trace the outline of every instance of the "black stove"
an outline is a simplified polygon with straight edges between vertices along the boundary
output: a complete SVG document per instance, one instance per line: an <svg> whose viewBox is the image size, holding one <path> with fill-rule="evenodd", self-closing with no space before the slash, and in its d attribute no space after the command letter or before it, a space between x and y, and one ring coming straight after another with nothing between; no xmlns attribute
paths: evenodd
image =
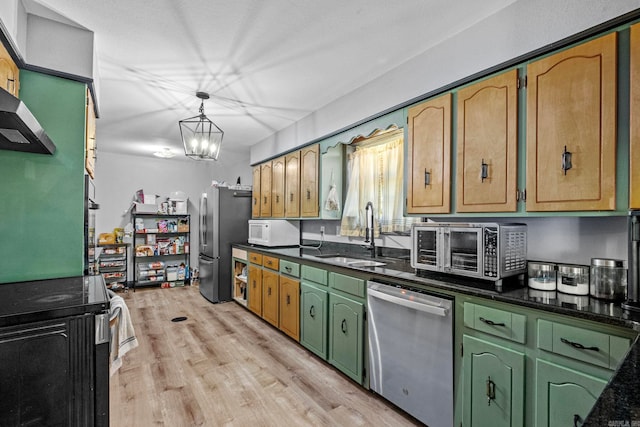
<svg viewBox="0 0 640 427"><path fill-rule="evenodd" d="M110 307L102 276L76 276L70 277L35 281L0 284L0 327L75 315L102 312Z"/></svg>

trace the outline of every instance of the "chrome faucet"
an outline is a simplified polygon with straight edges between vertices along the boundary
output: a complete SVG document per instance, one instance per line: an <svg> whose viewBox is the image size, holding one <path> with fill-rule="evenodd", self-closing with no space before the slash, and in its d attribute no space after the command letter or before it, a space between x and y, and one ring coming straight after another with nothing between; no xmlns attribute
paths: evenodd
<svg viewBox="0 0 640 427"><path fill-rule="evenodd" d="M368 249L372 251L372 258L376 258L376 253L374 233L374 210L373 205L370 200L366 205L365 210L366 222L365 235L365 239L364 243L369 243Z"/></svg>

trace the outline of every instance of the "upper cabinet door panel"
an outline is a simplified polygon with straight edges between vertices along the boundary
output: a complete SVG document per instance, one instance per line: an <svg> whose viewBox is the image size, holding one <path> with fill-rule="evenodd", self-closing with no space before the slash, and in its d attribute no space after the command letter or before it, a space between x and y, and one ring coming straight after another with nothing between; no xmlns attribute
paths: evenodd
<svg viewBox="0 0 640 427"><path fill-rule="evenodd" d="M319 184L318 180L319 158L319 145L315 144L301 149L301 217L319 217L319 205L318 194Z"/></svg>
<svg viewBox="0 0 640 427"><path fill-rule="evenodd" d="M286 172L285 175L285 216L291 218L300 217L300 151L296 151L287 155L285 161Z"/></svg>
<svg viewBox="0 0 640 427"><path fill-rule="evenodd" d="M458 91L457 108L457 140L456 211L461 212L512 212L516 210L517 166L517 113L518 105L517 70L511 70Z"/></svg>
<svg viewBox="0 0 640 427"><path fill-rule="evenodd" d="M261 195L261 187L260 183L261 173L261 167L256 165L253 169L253 176L252 199L252 217L256 218L260 217Z"/></svg>
<svg viewBox="0 0 640 427"><path fill-rule="evenodd" d="M439 97L409 108L408 113L408 168L407 213L450 213L451 135L451 93Z"/></svg>
<svg viewBox="0 0 640 427"><path fill-rule="evenodd" d="M527 68L528 81L527 98L527 211L538 211L615 210L616 127L616 33L612 33L529 64Z"/></svg>
<svg viewBox="0 0 640 427"><path fill-rule="evenodd" d="M284 199L285 181L285 160L284 156L273 160L272 163L272 216L280 218L284 217L285 207Z"/></svg>
<svg viewBox="0 0 640 427"><path fill-rule="evenodd" d="M631 27L630 56L630 160L629 169L630 173L629 206L632 209L640 209L640 24L636 24Z"/></svg>
<svg viewBox="0 0 640 427"><path fill-rule="evenodd" d="M261 196L260 217L272 217L272 200L271 196L272 176L272 162L270 161L260 165L261 171L260 186L261 190L260 194Z"/></svg>

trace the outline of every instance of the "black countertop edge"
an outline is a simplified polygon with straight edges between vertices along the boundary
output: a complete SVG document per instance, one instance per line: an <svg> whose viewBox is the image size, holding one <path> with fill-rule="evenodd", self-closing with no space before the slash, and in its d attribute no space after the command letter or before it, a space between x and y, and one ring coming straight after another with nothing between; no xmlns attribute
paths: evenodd
<svg viewBox="0 0 640 427"><path fill-rule="evenodd" d="M445 281L436 275L430 278L418 276L407 262L400 263L383 259L378 260L388 264L383 267L350 267L330 263L316 256L311 255L302 248L268 248L237 244L233 246L245 250L278 256L293 261L303 261L331 267L371 274L371 279L391 280L395 282L399 280L416 285L421 285L528 307L608 324L640 330L640 313L623 311L618 304L593 300L594 306L588 305L589 310L578 309L551 303L552 299L547 302L531 298L528 287L522 287L501 292L474 287L473 281L468 281L468 285L462 284L466 281L459 278L449 278L443 279L458 282L454 284ZM637 336L624 359L604 389L582 425L587 426L599 426L616 425L625 426L640 425L640 389L638 385L640 381L640 336Z"/></svg>
<svg viewBox="0 0 640 427"><path fill-rule="evenodd" d="M271 248L241 244L232 245L241 249L280 257L292 261L303 261L310 264L363 274L370 275L372 280L379 280L408 285L429 287L493 300L575 317L615 326L624 327L640 331L640 313L624 311L619 304L599 300L586 296L580 297L562 294L555 291L548 292L532 290L523 285L507 287L504 292L497 292L491 282L438 273L429 273L418 276L408 261L389 258L376 258L377 261L384 262L385 266L373 267L357 267L333 263L324 258L318 257L327 255L319 250L295 247ZM364 258L361 253L340 252L340 256L352 256L356 258ZM562 301L567 298L572 298L583 303L582 305L568 304Z"/></svg>

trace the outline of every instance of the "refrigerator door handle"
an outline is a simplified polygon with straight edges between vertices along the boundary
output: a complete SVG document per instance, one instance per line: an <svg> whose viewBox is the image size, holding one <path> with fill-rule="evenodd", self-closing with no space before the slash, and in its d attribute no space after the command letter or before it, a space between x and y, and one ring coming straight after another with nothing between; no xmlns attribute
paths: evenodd
<svg viewBox="0 0 640 427"><path fill-rule="evenodd" d="M207 243L206 238L206 233L207 223L206 219L207 213L207 196L205 192L201 197L200 204L200 230L201 252L206 252Z"/></svg>

